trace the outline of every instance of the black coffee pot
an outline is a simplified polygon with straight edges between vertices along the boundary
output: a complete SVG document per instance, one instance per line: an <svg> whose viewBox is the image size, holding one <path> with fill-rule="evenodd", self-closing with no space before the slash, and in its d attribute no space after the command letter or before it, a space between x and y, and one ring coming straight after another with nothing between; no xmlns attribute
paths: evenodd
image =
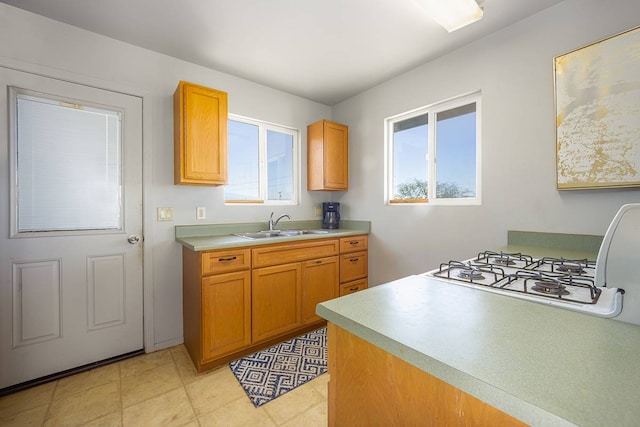
<svg viewBox="0 0 640 427"><path fill-rule="evenodd" d="M340 215L339 210L340 204L333 202L322 202L322 229L338 229L339 227Z"/></svg>

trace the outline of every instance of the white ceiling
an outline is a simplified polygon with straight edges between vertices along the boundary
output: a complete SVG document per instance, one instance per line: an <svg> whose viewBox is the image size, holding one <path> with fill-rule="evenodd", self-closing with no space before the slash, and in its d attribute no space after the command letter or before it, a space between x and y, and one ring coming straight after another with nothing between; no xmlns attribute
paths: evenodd
<svg viewBox="0 0 640 427"><path fill-rule="evenodd" d="M480 2L484 10L484 19L452 33L448 33L429 18L414 0L0 0L5 3L97 33L197 64L234 75L328 105L333 105L390 78L556 4L563 0L485 0Z"/></svg>

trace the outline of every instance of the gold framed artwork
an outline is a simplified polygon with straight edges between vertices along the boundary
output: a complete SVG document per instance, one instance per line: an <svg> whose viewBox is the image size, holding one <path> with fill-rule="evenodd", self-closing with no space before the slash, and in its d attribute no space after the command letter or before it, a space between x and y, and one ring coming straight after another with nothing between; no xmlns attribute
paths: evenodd
<svg viewBox="0 0 640 427"><path fill-rule="evenodd" d="M640 26L554 58L554 75L556 117L557 189L583 189L640 186Z"/></svg>

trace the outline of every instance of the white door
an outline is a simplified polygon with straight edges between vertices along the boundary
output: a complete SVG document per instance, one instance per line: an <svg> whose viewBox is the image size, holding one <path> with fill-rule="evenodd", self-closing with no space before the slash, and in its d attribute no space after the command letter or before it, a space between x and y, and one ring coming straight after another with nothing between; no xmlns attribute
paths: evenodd
<svg viewBox="0 0 640 427"><path fill-rule="evenodd" d="M6 387L137 350L143 349L142 228L142 99L137 97L62 81L0 67L0 226L0 388Z"/></svg>

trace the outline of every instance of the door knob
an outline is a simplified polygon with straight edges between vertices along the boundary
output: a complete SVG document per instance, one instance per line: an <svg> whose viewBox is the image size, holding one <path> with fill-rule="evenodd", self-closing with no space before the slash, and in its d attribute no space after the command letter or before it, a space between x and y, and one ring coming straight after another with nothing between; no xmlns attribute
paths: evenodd
<svg viewBox="0 0 640 427"><path fill-rule="evenodd" d="M140 237L136 235L132 235L128 236L128 239L127 239L130 244L136 244L140 241Z"/></svg>

